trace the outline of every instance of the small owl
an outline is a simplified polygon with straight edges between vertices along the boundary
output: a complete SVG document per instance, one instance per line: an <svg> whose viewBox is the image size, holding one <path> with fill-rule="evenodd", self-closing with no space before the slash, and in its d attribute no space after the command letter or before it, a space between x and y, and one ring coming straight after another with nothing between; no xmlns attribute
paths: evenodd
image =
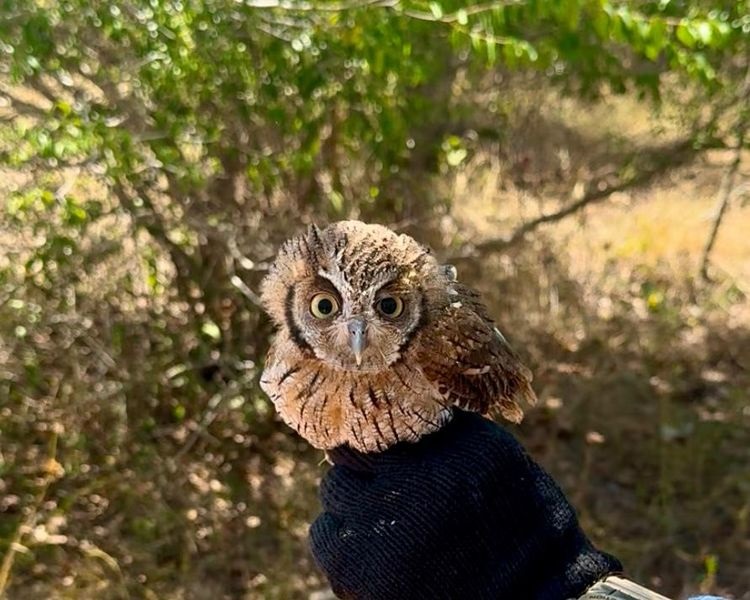
<svg viewBox="0 0 750 600"><path fill-rule="evenodd" d="M260 385L274 403L284 421L316 447L327 450L345 444L364 452L381 451L400 441L415 441L447 423L454 405L486 414L495 408L506 419L519 423L523 414L518 402L535 403L536 397L530 386L532 376L494 325L477 293L457 281L455 268L439 264L429 250L410 237L380 226L345 220L320 229L315 226L284 244L262 285L262 300L279 331L270 347Z"/></svg>

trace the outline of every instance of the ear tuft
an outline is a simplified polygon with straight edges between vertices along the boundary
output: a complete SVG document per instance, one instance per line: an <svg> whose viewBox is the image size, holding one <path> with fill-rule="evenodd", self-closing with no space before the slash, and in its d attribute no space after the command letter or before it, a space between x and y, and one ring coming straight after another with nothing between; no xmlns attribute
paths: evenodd
<svg viewBox="0 0 750 600"><path fill-rule="evenodd" d="M306 236L311 247L312 248L319 248L323 244L321 236L322 236L322 232L320 228L314 222L308 226Z"/></svg>

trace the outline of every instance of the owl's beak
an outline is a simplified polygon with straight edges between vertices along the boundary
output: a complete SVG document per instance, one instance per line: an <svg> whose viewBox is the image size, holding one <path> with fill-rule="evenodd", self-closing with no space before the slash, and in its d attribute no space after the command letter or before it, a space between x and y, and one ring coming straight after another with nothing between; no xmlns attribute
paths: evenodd
<svg viewBox="0 0 750 600"><path fill-rule="evenodd" d="M365 320L361 317L357 317L348 322L349 343L355 359L357 366L361 366L362 354L367 344L366 334L367 324Z"/></svg>

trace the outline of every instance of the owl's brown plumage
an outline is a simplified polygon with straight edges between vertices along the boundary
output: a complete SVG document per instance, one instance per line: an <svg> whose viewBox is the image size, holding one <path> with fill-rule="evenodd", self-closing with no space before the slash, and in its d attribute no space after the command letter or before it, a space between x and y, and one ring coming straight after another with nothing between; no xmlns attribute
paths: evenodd
<svg viewBox="0 0 750 600"><path fill-rule="evenodd" d="M483 413L496 409L507 419L517 423L522 417L521 400L533 404L536 398L530 386L532 377L494 325L477 293L457 281L454 268L440 265L427 249L407 235L398 235L385 227L344 220L321 230L314 226L284 244L263 284L262 299L278 330L270 349L260 383L285 421L317 448L328 449L345 444L365 452L380 451L403 439L413 441L447 423L452 405Z"/></svg>

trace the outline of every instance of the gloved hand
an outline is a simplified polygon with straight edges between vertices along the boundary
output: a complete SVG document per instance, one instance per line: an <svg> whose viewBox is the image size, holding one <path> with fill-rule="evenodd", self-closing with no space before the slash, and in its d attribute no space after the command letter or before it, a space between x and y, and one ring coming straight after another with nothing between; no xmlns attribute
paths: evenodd
<svg viewBox="0 0 750 600"><path fill-rule="evenodd" d="M580 528L574 511L552 478L532 460L513 436L496 424L476 414L456 409L451 423L416 443L401 443L381 453L366 455L342 446L328 453L334 464L321 483L321 498L324 511L312 524L310 534L312 552L338 597L361 599L455 599L560 600L575 598L602 576L622 569L617 559L594 548Z"/></svg>

